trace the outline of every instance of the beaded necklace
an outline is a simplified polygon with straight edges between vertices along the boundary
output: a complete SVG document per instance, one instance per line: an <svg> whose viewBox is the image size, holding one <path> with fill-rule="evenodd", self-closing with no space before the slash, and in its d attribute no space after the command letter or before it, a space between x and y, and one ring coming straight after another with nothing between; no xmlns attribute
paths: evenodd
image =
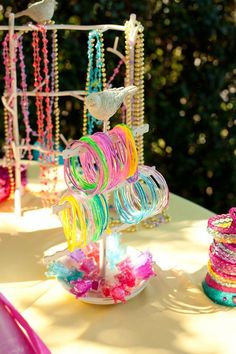
<svg viewBox="0 0 236 354"><path fill-rule="evenodd" d="M18 43L17 48L18 46L19 63L21 79L21 84L22 94L20 102L25 128L25 132L26 136L25 141L28 148L28 157L31 161L33 157L31 152L30 143L31 138L30 137L32 130L30 126L29 117L29 102L28 98L26 94L27 90L27 85L25 67L25 62L23 50L23 36L21 35L18 39Z"/></svg>
<svg viewBox="0 0 236 354"><path fill-rule="evenodd" d="M42 92L43 74L44 76L44 82L45 92L50 92L50 87L53 92L58 92L59 88L58 69L57 57L58 59L57 35L56 31L53 31L52 38L52 64L51 73L52 78L50 83L49 76L49 63L47 31L44 26L39 26L38 31L33 31L33 39L32 43L33 49L34 85L37 90L36 93L36 108L38 131L38 143L46 149L49 153L39 153L40 169L40 179L44 188L41 193L43 205L48 207L55 203L57 194L56 192L57 174L56 167L58 160L54 153L53 134L52 109L54 103L55 127L55 147L57 151L59 148L59 116L58 97L50 100L49 96L45 96L45 100L40 94ZM42 39L40 41L39 33L41 33ZM40 55L40 43L41 45L41 49L42 55ZM44 102L45 102L45 112L44 109ZM50 182L50 189L49 186L49 180Z"/></svg>
<svg viewBox="0 0 236 354"><path fill-rule="evenodd" d="M133 102L133 110L134 108L133 117L133 126L141 126L144 122L144 44L143 27L139 25L139 30L137 36L135 47L134 73L134 84L138 89L137 93L134 95ZM143 135L139 135L136 139L136 143L139 156L139 162L142 166L144 163L144 150Z"/></svg>
<svg viewBox="0 0 236 354"><path fill-rule="evenodd" d="M106 85L106 89L108 89L112 88L112 83L116 77L119 73L120 72L120 68L124 63L125 62L121 59L118 64L116 68L113 70L113 74L110 77Z"/></svg>
<svg viewBox="0 0 236 354"><path fill-rule="evenodd" d="M127 99L125 104L126 112L126 124L129 126L141 126L144 122L144 53L144 40L143 27L139 21L136 21L136 26L138 26L138 30L135 43L131 42L130 39L131 30L130 21L125 22L125 46L126 68L126 77L125 82L126 86L131 85L135 85L138 89L133 98L131 99ZM160 225L161 223L165 223L169 221L169 217L166 213L165 209L159 214L148 219L143 222L143 225L148 228L156 227ZM139 164L142 165L144 164L144 144L143 135L137 136L135 140L139 158ZM134 54L134 61L132 61L132 54ZM133 78L130 76L133 71ZM134 49L134 53L132 52Z"/></svg>
<svg viewBox="0 0 236 354"><path fill-rule="evenodd" d="M134 83L133 79L131 79L131 73L134 72L134 64L132 60L131 59L133 44L130 40L130 36L131 30L130 25L130 21L126 21L125 26L125 53L126 71L125 82L125 86L133 85ZM132 101L128 95L126 102L125 101L126 111L126 123L130 128L132 125L132 110L133 112L132 105Z"/></svg>
<svg viewBox="0 0 236 354"><path fill-rule="evenodd" d="M88 63L86 85L86 95L92 92L99 92L103 90L106 86L106 73L104 59L104 52L103 33L99 30L95 30L90 32L89 31L88 46ZM89 135L93 133L95 124L99 125L103 124L99 120L95 119L87 110L86 106L84 104L83 123L83 135L89 134ZM106 128L109 130L109 127Z"/></svg>
<svg viewBox="0 0 236 354"><path fill-rule="evenodd" d="M10 194L14 193L14 185L15 187L13 168L13 154L11 146L11 143L13 139L13 118L12 113L7 110L4 105L4 123L5 137L6 151L5 155L6 163L8 170L9 177L10 183ZM3 49L3 61L5 69L4 82L5 94L6 92L10 98L12 91L11 83L12 81L10 71L10 66L9 43L9 34L7 34L4 39L2 43ZM9 102L9 107L12 108L12 102L13 101Z"/></svg>
<svg viewBox="0 0 236 354"><path fill-rule="evenodd" d="M35 100L36 110L37 119L38 135L38 142L41 146L43 145L44 133L44 122L43 101L43 97L39 94L42 90L42 81L43 79L41 75L41 68L40 70L41 60L39 50L39 44L40 40L39 35L37 30L32 32L32 37L33 57L34 79L34 86L36 90L36 96ZM42 158L42 153L39 153L39 159L41 162Z"/></svg>
<svg viewBox="0 0 236 354"><path fill-rule="evenodd" d="M58 41L57 30L53 30L52 35L52 71L51 84L53 88L54 86L54 91L55 93L59 92L59 79L58 58ZM55 95L54 100L54 126L55 124L54 133L54 137L55 145L54 147L56 152L59 152L59 148L60 126L60 116L59 101L59 97ZM59 156L57 153L55 156L55 167L59 165ZM57 180L57 172L55 169L54 176L54 186L56 186ZM52 200L52 203L55 204L57 198L57 194L55 189L54 187L54 192L55 200Z"/></svg>
<svg viewBox="0 0 236 354"><path fill-rule="evenodd" d="M125 22L125 45L126 67L126 78L125 80L126 86L130 85L134 85L138 88L137 92L132 99L127 99L126 104L126 124L129 126L141 126L144 122L144 44L143 27L140 22L136 21L136 26L138 26L138 30L135 45L130 39L131 28L130 27L130 21ZM143 135L136 138L137 147L139 156L139 163L142 164L144 163L143 145ZM134 53L134 62L132 60L133 55ZM130 75L133 71L133 77ZM133 54L132 52L134 50Z"/></svg>
<svg viewBox="0 0 236 354"><path fill-rule="evenodd" d="M10 65L9 44L9 34L7 34L4 39L3 44L2 42L3 48L3 61L5 68L4 82L5 84L5 93L7 94L8 98L11 97L12 91L12 80L10 70ZM11 112L7 112L8 120L8 130L6 138L7 138L6 142L8 146L11 144L13 137L13 116ZM12 100L8 103L10 108L12 108L13 103Z"/></svg>
<svg viewBox="0 0 236 354"><path fill-rule="evenodd" d="M43 48L42 46L43 60L43 71L45 78L44 80L45 84L44 83L45 88L45 92L48 93L50 92L49 83L49 71L48 66L49 62L48 57L48 47L47 49L48 44L48 40L46 34L46 30L44 26L40 26L40 30L42 35L42 40ZM53 126L51 116L51 110L50 99L48 95L46 98L45 96L45 101L46 121L47 133L46 148L51 151L52 151L53 147L52 132Z"/></svg>
<svg viewBox="0 0 236 354"><path fill-rule="evenodd" d="M113 70L113 74L112 74L107 82L106 87L106 89L108 89L112 88L112 83L118 74L119 74L121 66L124 64L124 61L121 59L118 64L116 68ZM125 116L126 108L124 103L122 103L121 108L121 119L122 123L125 123Z"/></svg>

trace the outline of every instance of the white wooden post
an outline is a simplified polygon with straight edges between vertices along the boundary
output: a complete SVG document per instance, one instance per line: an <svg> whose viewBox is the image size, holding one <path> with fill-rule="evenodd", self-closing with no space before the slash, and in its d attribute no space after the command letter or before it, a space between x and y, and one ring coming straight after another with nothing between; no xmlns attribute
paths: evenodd
<svg viewBox="0 0 236 354"><path fill-rule="evenodd" d="M131 66L130 64L130 83L129 81L128 86L130 85L134 85L134 51L136 36L135 32L136 14L131 14L130 17L131 28L129 41L130 51L130 57L129 59L132 64ZM132 101L132 98L131 99Z"/></svg>

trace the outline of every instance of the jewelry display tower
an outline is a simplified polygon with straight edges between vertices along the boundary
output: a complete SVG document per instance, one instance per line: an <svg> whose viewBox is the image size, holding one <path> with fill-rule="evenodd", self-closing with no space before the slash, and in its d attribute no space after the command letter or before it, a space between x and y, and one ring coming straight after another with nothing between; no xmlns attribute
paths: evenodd
<svg viewBox="0 0 236 354"><path fill-rule="evenodd" d="M48 266L48 271L46 275L56 277L59 281L67 290L78 298L85 302L102 305L124 302L139 294L146 286L150 278L155 275L153 268L152 255L148 252L141 252L131 247L127 247L124 254L123 249L120 253L120 246L119 241L114 247L116 262L113 266L116 270L112 273L107 254L109 250L107 246L107 242L113 235L125 230L132 224L137 225L140 221L152 216L159 214L168 205L169 195L168 188L163 176L156 171L154 167L149 167L140 165L137 170L138 174L134 181L129 179L124 181L120 184L115 185L104 194L102 194L105 202L109 200L109 195L113 192L125 186L129 189L138 184L142 188L138 180L142 178L140 172L143 171L144 175L143 182L149 178L157 196L153 205L148 202L144 208L144 212L137 222L136 219L123 223L118 226L110 227L109 222L109 210L108 213L108 222L104 222L105 226L100 233L100 237L94 241L87 243L80 248L76 248L76 243L75 238L79 240L84 233L83 227L90 229L90 221L91 213L87 214L90 216L84 223L80 220L84 218L84 213L79 206L79 214L75 208L75 203L89 203L91 196L82 194L73 189L68 186L68 190L59 205L53 207L53 211L58 214L62 212L70 210L70 214L66 216L66 222L61 219L67 240L67 244L61 244L46 251L44 255L44 261ZM83 147L77 147L65 148L63 155L65 160L75 157L85 152ZM147 131L147 124L133 129L133 136L138 137ZM135 198L137 204L142 208L142 199ZM104 218L102 211L98 218ZM83 164L79 168L83 174ZM65 176L69 173L65 169ZM103 134L107 134L106 128ZM75 246L72 247L72 239ZM156 181L154 185L152 178ZM93 137L89 135L89 140Z"/></svg>
<svg viewBox="0 0 236 354"><path fill-rule="evenodd" d="M4 92L2 99L3 104L8 113L12 115L13 129L13 139L9 146L5 146L6 151L12 149L14 158L13 165L15 178L14 189L14 209L15 215L22 216L22 204L21 167L23 163L31 164L30 160L23 160L21 156L23 151L27 148L22 142L20 138L19 127L18 100L23 94L22 90L18 89L16 63L14 59L14 54L16 50L17 42L16 38L19 33L26 33L32 31L38 31L39 27L31 23L27 25L15 26L15 15L10 12L8 26L0 26L0 31L7 31L9 34L9 51L10 63L9 67L11 79L10 92ZM134 66L127 63L134 63L135 57L135 49L136 39L138 32L143 30L142 26L136 21L136 15L132 13L128 22L129 31L126 34L130 37L127 38L128 48L126 48L126 69L125 86L134 85L136 80L140 80L140 77L134 77ZM124 32L127 28L123 25L116 25L112 24L96 25L91 26L86 25L45 24L44 26L46 31L64 30L75 31L81 31L100 30L103 32L110 30ZM84 90L76 90L49 92L33 90L24 92L24 95L28 97L55 97L70 96L82 99L88 93ZM126 101L127 109L127 119L126 123L131 127L131 117L132 111L135 107L135 101L135 100ZM37 150L43 153L47 154L51 152L56 155L61 155L61 152L52 150L47 151L40 146L30 145L30 150ZM121 55L117 48L117 37L113 48L108 48L109 51L119 56ZM143 160L143 146L142 137L139 138L139 147L140 159ZM140 87L140 93L143 97L143 87ZM134 119L133 126L137 125L137 120ZM140 107L139 112L143 112L143 107ZM12 162L7 161L7 164Z"/></svg>
<svg viewBox="0 0 236 354"><path fill-rule="evenodd" d="M62 30L83 31L97 30L104 32L108 30L112 30L125 32L126 41L125 52L125 64L126 68L125 77L125 87L136 85L138 90L134 97L128 96L125 101L126 111L126 124L133 132L135 138L137 151L138 155L139 165L143 166L143 134L148 130L148 126L144 122L144 87L143 83L144 71L143 40L143 27L136 19L136 15L132 14L124 26L110 24L90 26L78 25L47 24L43 25L46 31ZM16 40L18 31L22 33L32 31L38 31L40 26L31 24L24 26L15 26L15 14L9 14L9 26L0 26L0 30L9 32L9 54L11 82L10 88L10 92L5 92L2 98L2 101L7 111L12 115L13 129L13 140L10 146L6 146L6 149L12 149L14 156L15 182L14 201L15 209L15 215L21 216L22 212L21 199L21 175L20 170L22 162L21 152L27 148L20 141L18 109L18 98L22 96L23 92L17 88L17 70L14 55L16 51ZM104 296L104 292L89 291L85 296L80 297L83 301L95 304L111 304L127 300L135 296L141 292L147 284L149 278L155 274L152 268L152 261L149 253L144 254L132 248L128 248L121 273L119 276L122 277L122 273L129 274L124 269L128 267L131 259L135 262L135 259L139 259L140 264L131 266L141 273L147 270L146 275L142 274L137 283L132 279L125 279L125 282L129 281L133 281L132 291L128 291L128 287L116 289L114 290L124 292L123 297L110 295ZM106 282L107 272L107 239L110 235L129 228L131 224L123 224L109 228L111 229L106 228L100 237L100 240L94 244L98 253L98 275L99 279L92 282L103 284ZM25 96L51 97L72 96L84 100L84 96L88 95L87 90L54 91L54 92L41 89L38 93L37 90L24 92ZM53 249L47 251L44 258L46 263L52 264L59 259L59 268L63 266L63 260L71 256L69 251L64 249L58 252ZM156 211L146 216L149 217L161 213L163 209L167 207L168 201L168 188L163 177L161 175L162 193L162 199ZM38 147L33 145L29 148L45 153L52 152L59 155L60 153L54 150L46 151L40 146ZM121 56L117 48L118 42L116 38L113 48L109 48L109 51ZM68 208L68 205L60 205L54 207L54 212L59 212L63 209ZM67 148L62 154L64 158L70 157L71 151ZM104 123L104 133L109 129L109 120ZM63 285L72 292L70 287L67 282L62 281ZM151 179L153 169L151 167L148 175ZM84 136L87 133L84 125L83 130ZM153 180L151 185L155 186ZM83 283L82 288L87 284ZM45 83L41 83L43 88ZM104 197L108 200L108 196Z"/></svg>

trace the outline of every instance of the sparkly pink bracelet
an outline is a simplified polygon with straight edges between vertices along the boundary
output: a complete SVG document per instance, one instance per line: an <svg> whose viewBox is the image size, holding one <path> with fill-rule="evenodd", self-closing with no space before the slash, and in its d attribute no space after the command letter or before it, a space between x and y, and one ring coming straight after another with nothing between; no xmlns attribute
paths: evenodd
<svg viewBox="0 0 236 354"><path fill-rule="evenodd" d="M207 284L211 287L216 288L214 289L220 290L226 292L235 293L235 288L231 287L224 286L217 282L211 277L209 273L207 273L205 280Z"/></svg>
<svg viewBox="0 0 236 354"><path fill-rule="evenodd" d="M235 255L236 257L236 244L232 243L233 244L228 243L230 244L227 244L227 248L232 251Z"/></svg>
<svg viewBox="0 0 236 354"><path fill-rule="evenodd" d="M212 272L208 267L208 272L213 280L219 284L223 286L224 286L235 289L236 291L236 283L228 282L229 281L225 278L221 277L217 274L216 273L212 273Z"/></svg>
<svg viewBox="0 0 236 354"><path fill-rule="evenodd" d="M223 242L236 243L236 208L231 208L228 214L217 215L213 217L208 220L208 229L209 233L211 233L217 241Z"/></svg>
<svg viewBox="0 0 236 354"><path fill-rule="evenodd" d="M122 181L126 180L129 173L130 165L128 158L126 143L125 137L122 131L117 129L115 127L108 133L113 143L114 150L115 150L118 161L120 168L120 177Z"/></svg>
<svg viewBox="0 0 236 354"><path fill-rule="evenodd" d="M209 252L209 256L212 264L214 268L219 269L224 273L228 275L236 276L236 264L234 265L231 264L220 258L215 254L214 254L211 252Z"/></svg>
<svg viewBox="0 0 236 354"><path fill-rule="evenodd" d="M98 133L94 133L91 137L97 144L105 154L108 166L109 174L109 181L107 186L104 191L109 190L113 188L119 184L121 182L123 182L121 178L119 162L116 154L111 140L107 134L100 132L96 132Z"/></svg>
<svg viewBox="0 0 236 354"><path fill-rule="evenodd" d="M78 173L83 179L82 175L84 175L84 180L89 184L94 184L94 188L90 187L89 194L94 195L100 191L104 181L104 172L101 166L100 159L94 151L92 147L88 144L79 140L72 142L69 146L71 150L75 149L79 146L83 152L78 155L82 168L81 172L78 171ZM81 192L85 192L85 191L78 182L76 177L72 171L70 162L70 158L64 160L64 177L68 187L72 192L75 189ZM89 168L89 164L91 159L92 156L94 160L98 169L99 170L95 171L91 168ZM78 168L79 171L79 165ZM82 172L83 169L83 174Z"/></svg>
<svg viewBox="0 0 236 354"><path fill-rule="evenodd" d="M232 244L216 242L215 239L210 247L210 251L214 254L215 254L220 258L232 264L236 264L236 252L235 252L231 249L228 247Z"/></svg>
<svg viewBox="0 0 236 354"><path fill-rule="evenodd" d="M222 278L225 278L226 283L228 281L229 281L235 284L236 286L236 276L228 274L225 273L217 268L215 268L213 264L209 262L208 265L208 270L211 274L211 272L215 273L216 277L218 276Z"/></svg>

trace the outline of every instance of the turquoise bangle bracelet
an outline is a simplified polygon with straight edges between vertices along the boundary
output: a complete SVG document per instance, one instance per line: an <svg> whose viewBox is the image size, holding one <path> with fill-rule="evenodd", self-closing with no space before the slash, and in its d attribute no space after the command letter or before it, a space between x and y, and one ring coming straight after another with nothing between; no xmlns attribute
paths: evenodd
<svg viewBox="0 0 236 354"><path fill-rule="evenodd" d="M213 301L218 304L231 307L236 307L236 292L234 293L230 293L221 291L211 287L207 285L205 281L203 281L202 284L203 289L206 295Z"/></svg>

